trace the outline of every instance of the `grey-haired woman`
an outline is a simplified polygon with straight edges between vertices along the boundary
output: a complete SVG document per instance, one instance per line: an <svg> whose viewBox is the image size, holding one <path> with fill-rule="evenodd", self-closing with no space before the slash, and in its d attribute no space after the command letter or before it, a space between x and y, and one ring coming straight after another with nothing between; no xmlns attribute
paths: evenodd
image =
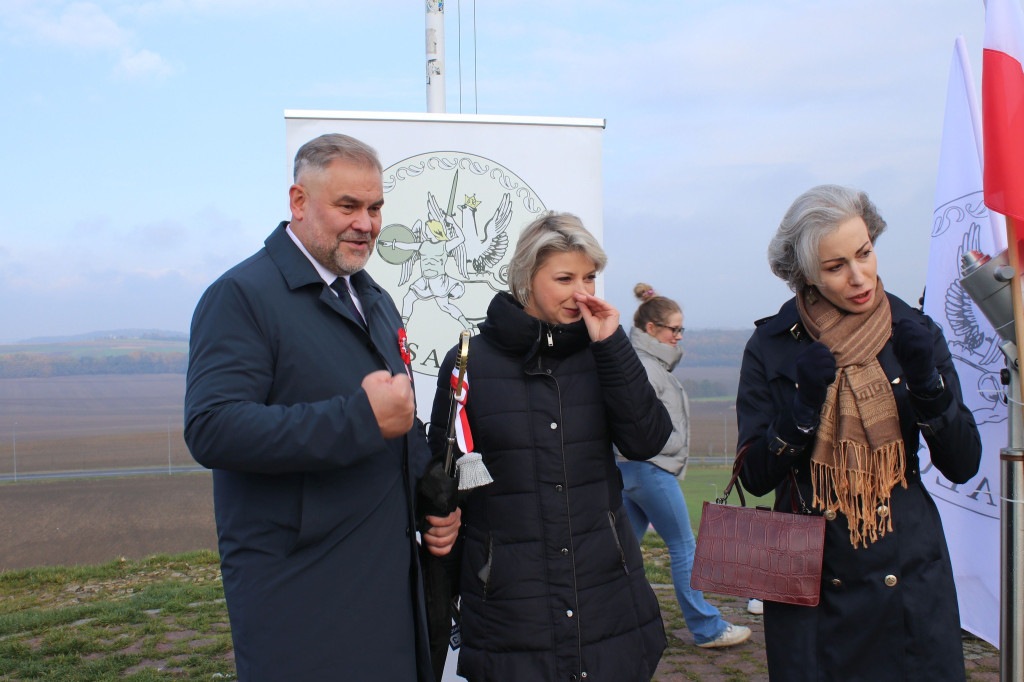
<svg viewBox="0 0 1024 682"><path fill-rule="evenodd" d="M746 450L741 480L756 495L776 490L776 509L790 511L796 494L827 521L820 604L814 608L765 601L764 618L769 674L774 681L869 680L963 680L965 676L956 594L947 547L937 509L923 484L917 451L923 434L936 472L956 483L964 483L977 473L982 445L973 416L963 402L958 378L942 332L930 318L885 291L877 274L876 243L886 224L864 192L825 184L805 192L791 205L768 249L770 267L796 294L774 316L760 320L744 352L737 402L740 448ZM792 471L798 490L790 485Z"/></svg>

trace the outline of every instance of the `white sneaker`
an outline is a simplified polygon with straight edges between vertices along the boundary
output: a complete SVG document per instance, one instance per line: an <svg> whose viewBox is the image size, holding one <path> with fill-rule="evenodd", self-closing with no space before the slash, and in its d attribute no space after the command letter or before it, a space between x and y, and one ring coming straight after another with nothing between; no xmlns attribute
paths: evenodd
<svg viewBox="0 0 1024 682"><path fill-rule="evenodd" d="M748 603L747 607L747 611L752 614L757 615L763 615L763 602L760 600L755 598L751 598Z"/></svg>
<svg viewBox="0 0 1024 682"><path fill-rule="evenodd" d="M718 648L732 646L746 641L751 635L751 629L745 626L739 626L731 624L727 624L727 628L717 637L714 640L701 644L696 645L701 648Z"/></svg>

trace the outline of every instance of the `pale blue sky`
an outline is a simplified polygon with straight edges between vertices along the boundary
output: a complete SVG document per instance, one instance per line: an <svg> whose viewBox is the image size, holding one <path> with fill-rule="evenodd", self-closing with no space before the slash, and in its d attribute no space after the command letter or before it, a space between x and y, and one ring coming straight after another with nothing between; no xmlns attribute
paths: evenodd
<svg viewBox="0 0 1024 682"><path fill-rule="evenodd" d="M984 12L982 0L868 1L735 0L715 2L665 1L476 0L478 113L604 118L604 197L608 298L631 318L633 284L640 278L683 303L688 328L750 328L754 319L773 313L788 294L765 265L764 249L788 204L803 190L825 181L867 189L891 227L878 244L880 267L887 289L914 302L923 288L947 77L955 36L965 34L979 86ZM0 341L132 326L186 331L198 296L223 270L257 250L279 220L287 218L284 127L285 108L425 112L424 11L420 0L92 0L0 0L0 206ZM458 112L458 1L447 1L448 112ZM464 112L472 113L472 0L462 0Z"/></svg>

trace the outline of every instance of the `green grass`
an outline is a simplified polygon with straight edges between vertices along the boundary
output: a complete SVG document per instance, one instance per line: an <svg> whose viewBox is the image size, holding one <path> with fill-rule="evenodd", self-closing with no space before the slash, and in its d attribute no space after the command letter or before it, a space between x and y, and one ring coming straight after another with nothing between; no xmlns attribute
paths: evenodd
<svg viewBox="0 0 1024 682"><path fill-rule="evenodd" d="M703 501L714 501L717 496L722 494L731 477L732 467L731 463L727 465L693 464L688 466L685 478L680 485L687 503L691 524L696 534L698 530ZM771 506L774 502L774 493L759 497L755 497L744 490L747 506L754 506L758 505ZM731 504L739 504L738 492L734 488L727 502Z"/></svg>
<svg viewBox="0 0 1024 682"><path fill-rule="evenodd" d="M0 678L83 681L126 679L134 680L234 678L229 627L216 552L203 551L174 556L159 555L139 561L116 561L96 566L43 568L0 573Z"/></svg>

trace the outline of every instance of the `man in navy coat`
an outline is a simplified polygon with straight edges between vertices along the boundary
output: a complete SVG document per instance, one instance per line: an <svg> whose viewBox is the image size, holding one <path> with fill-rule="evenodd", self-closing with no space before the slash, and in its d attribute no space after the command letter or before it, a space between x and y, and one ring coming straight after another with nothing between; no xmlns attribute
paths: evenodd
<svg viewBox="0 0 1024 682"><path fill-rule="evenodd" d="M383 193L380 161L372 148L350 137L332 134L313 139L298 151L290 194L291 221L279 224L260 251L225 273L204 292L193 317L185 405L185 439L195 460L213 470L215 510L224 583L239 680L432 682L416 546L413 492L430 456L417 419L401 320L392 300L363 270L381 228ZM432 554L448 552L459 528L458 512L446 518L432 517L422 540Z"/></svg>

